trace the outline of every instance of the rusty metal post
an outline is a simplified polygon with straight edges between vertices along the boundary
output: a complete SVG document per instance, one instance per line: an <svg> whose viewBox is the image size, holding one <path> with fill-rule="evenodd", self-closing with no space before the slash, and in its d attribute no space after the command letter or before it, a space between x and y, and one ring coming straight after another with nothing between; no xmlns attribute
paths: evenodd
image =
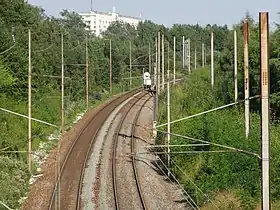
<svg viewBox="0 0 280 210"><path fill-rule="evenodd" d="M271 208L270 203L270 185L269 181L270 173L269 167L270 161L269 162L270 156L269 152L270 146L269 137L270 139L269 130L269 101L270 87L270 83L269 74L270 76L269 67L269 60L268 56L269 56L268 48L269 40L268 42L269 36L269 29L268 16L268 12L260 12L259 15L260 40L260 53L261 61L260 59L261 79L261 124L262 158L262 210L268 210Z"/></svg>
<svg viewBox="0 0 280 210"><path fill-rule="evenodd" d="M248 138L250 130L250 118L249 101L249 79L248 64L249 60L248 62L248 24L247 19L244 23L244 80L245 98L245 130L246 138Z"/></svg>

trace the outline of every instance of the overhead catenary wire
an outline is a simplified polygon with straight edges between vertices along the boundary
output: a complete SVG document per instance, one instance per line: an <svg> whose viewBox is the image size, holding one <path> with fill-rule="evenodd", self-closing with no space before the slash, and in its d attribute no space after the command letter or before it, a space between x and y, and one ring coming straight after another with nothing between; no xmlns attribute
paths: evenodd
<svg viewBox="0 0 280 210"><path fill-rule="evenodd" d="M0 110L8 113L13 114L18 116L23 117L28 119L28 116L14 112L7 109L1 108L0 106ZM31 118L31 120L47 125L54 127L59 127L59 126L43 121L35 118Z"/></svg>
<svg viewBox="0 0 280 210"><path fill-rule="evenodd" d="M1 201L0 200L0 204L1 204L6 208L9 210L14 210L12 209L6 205L6 204Z"/></svg>
<svg viewBox="0 0 280 210"><path fill-rule="evenodd" d="M11 46L7 49L2 52L0 52L0 55L4 54L8 52L13 49L16 45L17 42L16 41L14 33L12 33L13 45ZM14 31L14 27L12 30Z"/></svg>
<svg viewBox="0 0 280 210"><path fill-rule="evenodd" d="M243 102L246 101L248 99L245 99L238 102L235 102L225 105L209 110L202 112L200 112L200 113L189 116L176 120L175 120L169 123L171 124L182 121L188 119L189 119L202 115L212 112L232 106ZM255 98L259 98L261 96L259 95L255 95L257 96L250 97L248 100L255 99ZM168 125L168 123L164 123L155 127L158 127L156 128L162 127Z"/></svg>
<svg viewBox="0 0 280 210"><path fill-rule="evenodd" d="M181 138L199 142L213 145L219 147L228 149L236 151L247 154L255 156L259 159L261 159L261 157L257 153L249 151L246 150L233 147L220 144L216 143L203 140L190 137L178 134L172 133L169 134L175 136L176 136ZM162 133L167 134L167 132L165 131L157 130L157 131Z"/></svg>

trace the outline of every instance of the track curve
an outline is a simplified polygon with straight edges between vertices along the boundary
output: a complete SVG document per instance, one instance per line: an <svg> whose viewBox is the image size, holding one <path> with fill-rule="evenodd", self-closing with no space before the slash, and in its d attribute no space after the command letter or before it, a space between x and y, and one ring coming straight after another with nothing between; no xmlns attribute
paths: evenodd
<svg viewBox="0 0 280 210"><path fill-rule="evenodd" d="M59 173L59 177L56 182L50 200L48 209L79 209L81 205L80 200L81 188L83 176L87 158L90 152L91 147L99 130L102 126L105 121L112 111L120 104L130 97L136 94L142 90L140 89L135 89L120 96L107 103L104 107L97 112L79 134L75 140L72 144L67 154L62 163L60 163L61 169Z"/></svg>

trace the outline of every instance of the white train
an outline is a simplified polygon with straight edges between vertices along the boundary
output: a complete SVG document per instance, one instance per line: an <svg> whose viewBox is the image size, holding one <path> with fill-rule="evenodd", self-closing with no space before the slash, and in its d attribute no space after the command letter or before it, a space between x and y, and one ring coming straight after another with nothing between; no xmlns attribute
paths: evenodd
<svg viewBox="0 0 280 210"><path fill-rule="evenodd" d="M151 84L152 86L151 82L152 83L151 81L151 77L149 72L145 72L143 75L143 85L144 89L149 90L151 90Z"/></svg>

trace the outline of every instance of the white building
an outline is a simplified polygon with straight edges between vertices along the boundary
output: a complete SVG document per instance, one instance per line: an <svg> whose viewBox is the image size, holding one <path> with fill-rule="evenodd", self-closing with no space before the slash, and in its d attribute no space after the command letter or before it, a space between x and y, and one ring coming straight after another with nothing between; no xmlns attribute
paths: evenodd
<svg viewBox="0 0 280 210"><path fill-rule="evenodd" d="M127 23L135 27L136 28L138 24L141 20L141 18L127 16L121 15L115 12L115 8L113 8L113 12L105 13L104 12L92 11L85 13L79 13L80 16L82 16L84 22L89 28L96 36L100 36L102 32L106 31L110 24L116 21Z"/></svg>

